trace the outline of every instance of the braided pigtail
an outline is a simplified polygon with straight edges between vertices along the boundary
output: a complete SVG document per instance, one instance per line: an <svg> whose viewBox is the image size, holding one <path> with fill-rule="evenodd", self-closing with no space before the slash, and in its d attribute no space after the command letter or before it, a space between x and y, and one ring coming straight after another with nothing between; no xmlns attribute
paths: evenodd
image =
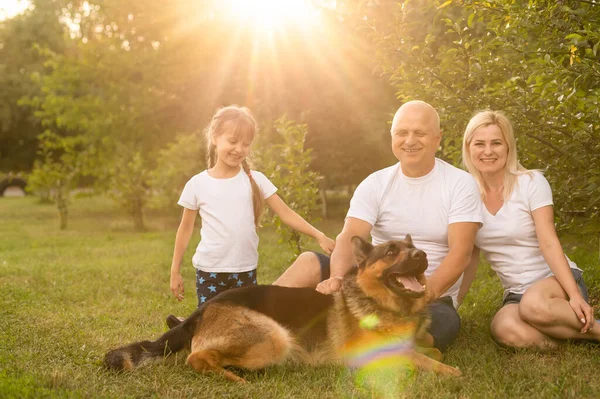
<svg viewBox="0 0 600 399"><path fill-rule="evenodd" d="M248 176L250 181L252 192L253 207L255 219L255 225L258 227L264 210L265 202L261 191L258 185L252 176L250 171L250 167L248 162L246 159L242 162L242 166L245 172Z"/></svg>

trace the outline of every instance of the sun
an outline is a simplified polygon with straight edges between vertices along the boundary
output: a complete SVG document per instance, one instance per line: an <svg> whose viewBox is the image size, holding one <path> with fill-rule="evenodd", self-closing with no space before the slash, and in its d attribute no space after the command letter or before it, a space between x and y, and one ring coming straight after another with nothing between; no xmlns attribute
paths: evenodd
<svg viewBox="0 0 600 399"><path fill-rule="evenodd" d="M224 4L233 17L241 23L249 24L257 30L269 33L280 30L289 25L304 26L309 26L317 21L319 13L307 0L226 0Z"/></svg>
<svg viewBox="0 0 600 399"><path fill-rule="evenodd" d="M11 18L19 14L23 13L26 9L30 7L31 5L29 0L0 0L0 21Z"/></svg>

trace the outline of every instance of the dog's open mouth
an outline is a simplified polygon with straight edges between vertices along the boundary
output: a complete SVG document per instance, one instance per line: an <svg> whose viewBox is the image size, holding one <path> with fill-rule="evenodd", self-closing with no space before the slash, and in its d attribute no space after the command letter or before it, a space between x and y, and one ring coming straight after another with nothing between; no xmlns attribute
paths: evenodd
<svg viewBox="0 0 600 399"><path fill-rule="evenodd" d="M417 280L416 276L404 275L400 273L389 273L388 278L391 286L397 290L403 291L405 295L407 294L418 297L424 295L426 287Z"/></svg>

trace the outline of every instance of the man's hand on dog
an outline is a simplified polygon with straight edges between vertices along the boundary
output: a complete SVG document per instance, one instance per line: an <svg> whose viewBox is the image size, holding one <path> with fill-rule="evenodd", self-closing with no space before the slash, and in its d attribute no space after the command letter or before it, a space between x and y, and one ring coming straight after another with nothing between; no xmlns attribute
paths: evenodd
<svg viewBox="0 0 600 399"><path fill-rule="evenodd" d="M183 279L181 275L181 273L173 273L171 274L170 283L170 287L171 291L178 301L182 301L184 298L184 286Z"/></svg>
<svg viewBox="0 0 600 399"><path fill-rule="evenodd" d="M316 288L317 291L323 294L329 295L340 290L342 286L342 277L332 277L319 283Z"/></svg>
<svg viewBox="0 0 600 399"><path fill-rule="evenodd" d="M332 252L335 246L335 241L326 236L325 234L321 233L317 238L318 243L321 248L327 255L331 255Z"/></svg>

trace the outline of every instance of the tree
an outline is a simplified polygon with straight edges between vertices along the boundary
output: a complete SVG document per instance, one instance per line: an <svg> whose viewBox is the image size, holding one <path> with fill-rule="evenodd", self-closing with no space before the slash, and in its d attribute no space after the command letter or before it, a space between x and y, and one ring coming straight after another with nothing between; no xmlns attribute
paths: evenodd
<svg viewBox="0 0 600 399"><path fill-rule="evenodd" d="M276 144L262 142L259 147L257 162L264 173L278 189L278 193L288 205L292 209L306 220L315 221L318 208L318 181L322 178L316 172L308 170L312 159L311 150L303 147L308 130L308 126L304 124L298 124L284 116L277 120L274 125L277 134L281 136L283 142ZM272 217L270 221L275 227L280 236L280 242L288 242L294 252L293 261L302 251L303 237L297 232L284 225L278 217Z"/></svg>
<svg viewBox="0 0 600 399"><path fill-rule="evenodd" d="M19 106L19 100L23 97L37 96L39 88L28 77L34 73L41 73L44 69L44 58L37 49L46 48L58 53L62 52L65 46L64 26L60 24L56 13L60 8L60 2L33 1L34 8L22 14L0 22L0 170L31 170L36 155L37 137L45 131L33 114L33 110L27 107Z"/></svg>
<svg viewBox="0 0 600 399"><path fill-rule="evenodd" d="M600 179L600 126L597 122L599 114L597 105L600 92L600 39L597 27L600 20L600 6L594 2L517 0L513 1L439 1L413 0L387 3L361 10L377 50L379 67L386 72L402 100L421 99L430 102L441 112L445 134L441 152L442 157L456 164L460 161L461 134L469 118L477 110L489 108L504 110L514 123L517 134L521 161L528 167L545 169L554 189L556 208L562 227L570 225L578 232L600 232L597 183ZM584 215L584 219L573 217L573 211Z"/></svg>
<svg viewBox="0 0 600 399"><path fill-rule="evenodd" d="M80 137L62 137L47 129L39 138L40 142L39 158L35 161L33 171L29 177L28 190L36 192L43 198L47 198L55 202L59 211L60 225L61 230L67 229L68 223L68 209L70 201L70 192L76 187L78 178L80 178L84 169L85 157Z"/></svg>

